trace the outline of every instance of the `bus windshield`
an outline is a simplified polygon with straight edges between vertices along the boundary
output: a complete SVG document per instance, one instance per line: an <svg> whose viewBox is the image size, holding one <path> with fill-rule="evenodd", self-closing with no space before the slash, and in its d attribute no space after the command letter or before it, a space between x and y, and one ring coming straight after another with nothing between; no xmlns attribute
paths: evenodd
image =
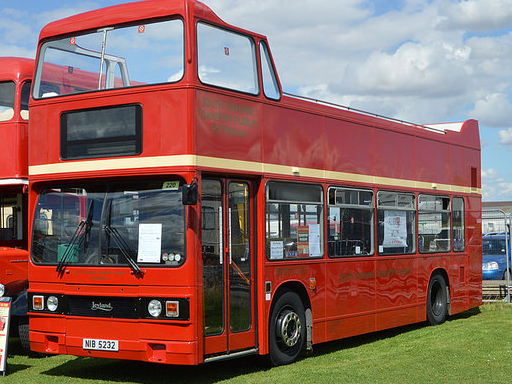
<svg viewBox="0 0 512 384"><path fill-rule="evenodd" d="M143 183L103 183L71 188L62 186L43 189L39 197L34 218L32 238L32 260L37 264L58 264L60 270L62 265L70 263L93 266L112 266L116 265L133 267L135 263L147 266L179 266L185 261L185 208L182 202L182 192L178 181L154 181Z"/></svg>
<svg viewBox="0 0 512 384"><path fill-rule="evenodd" d="M107 89L173 82L179 81L184 75L184 41L183 22L178 19L133 25L101 28L91 33L69 36L45 42L41 47L37 64L33 94L34 98L44 98Z"/></svg>

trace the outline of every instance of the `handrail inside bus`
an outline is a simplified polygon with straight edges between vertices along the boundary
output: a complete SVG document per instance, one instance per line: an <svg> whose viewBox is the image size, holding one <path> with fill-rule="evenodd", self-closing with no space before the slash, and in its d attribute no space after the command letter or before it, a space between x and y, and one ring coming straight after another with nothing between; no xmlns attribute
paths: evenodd
<svg viewBox="0 0 512 384"><path fill-rule="evenodd" d="M436 128L427 125L417 124L402 120L366 111L335 103L312 98L305 96L292 94L287 92L282 91L283 94L294 98L301 99L314 102L320 104L326 105L345 110L360 113L365 115L379 118L394 122L396 122L411 126L416 128L420 128L437 133L446 134L446 131L441 129Z"/></svg>

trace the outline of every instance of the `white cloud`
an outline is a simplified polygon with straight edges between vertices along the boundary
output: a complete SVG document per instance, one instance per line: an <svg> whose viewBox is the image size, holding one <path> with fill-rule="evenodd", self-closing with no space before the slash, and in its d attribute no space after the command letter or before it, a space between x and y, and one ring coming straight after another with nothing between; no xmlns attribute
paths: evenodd
<svg viewBox="0 0 512 384"><path fill-rule="evenodd" d="M499 133L499 141L500 145L507 147L511 149L512 149L512 128L507 129L509 130L500 130Z"/></svg>
<svg viewBox="0 0 512 384"><path fill-rule="evenodd" d="M491 201L500 200L500 196L504 196L504 190L507 190L506 183L504 179L497 170L493 168L487 169L482 169L481 173L482 181L482 199L485 201Z"/></svg>
<svg viewBox="0 0 512 384"><path fill-rule="evenodd" d="M57 20L84 12L104 7L105 6L100 3L88 1L82 2L73 2L73 6L61 5L60 7L35 15L36 21L39 25L43 26L53 21ZM127 1L118 1L119 4L126 2Z"/></svg>
<svg viewBox="0 0 512 384"><path fill-rule="evenodd" d="M356 66L351 65L350 78L354 81L351 88L351 92L380 95L414 95L438 97L453 96L465 91L467 74L464 68L469 56L470 50L466 47L458 48L445 43L438 43L427 45L412 43L405 43L392 54L381 52L373 52L366 61Z"/></svg>
<svg viewBox="0 0 512 384"><path fill-rule="evenodd" d="M440 26L446 28L469 29L476 31L488 31L496 29L506 28L512 26L512 0L466 0L457 2L451 1L445 1L440 4L440 10L445 18Z"/></svg>
<svg viewBox="0 0 512 384"><path fill-rule="evenodd" d="M482 169L481 173L482 181L489 182L499 182L503 181L503 179L497 170L493 168L488 168L490 169Z"/></svg>
<svg viewBox="0 0 512 384"><path fill-rule="evenodd" d="M507 95L502 93L487 94L484 99L478 100L475 102L474 109L469 112L469 116L478 120L482 124L487 126L500 128L512 126L512 105ZM505 131L500 131L500 139L503 133ZM506 145L512 145L512 140L510 143Z"/></svg>

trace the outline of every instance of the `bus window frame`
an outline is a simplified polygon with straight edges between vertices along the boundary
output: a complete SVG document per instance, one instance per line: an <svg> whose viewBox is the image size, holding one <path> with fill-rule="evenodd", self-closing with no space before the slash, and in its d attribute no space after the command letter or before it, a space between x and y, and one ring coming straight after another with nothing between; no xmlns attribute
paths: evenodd
<svg viewBox="0 0 512 384"><path fill-rule="evenodd" d="M414 192L410 192L391 190L378 190L376 196L377 196L376 205L376 215L375 222L376 228L375 232L377 240L376 243L377 254L380 256L415 255L417 252L418 247L417 242L417 197ZM387 211L395 211L406 212L406 229L408 231L407 214L412 211L414 221L412 224L413 233L411 234L407 233L407 238L410 237L413 242L410 252L384 252L384 247L379 242L380 221L379 216L380 211L384 212ZM413 198L412 202L414 207L389 206L380 206L379 193L392 193L398 195L405 195L414 197ZM382 242L384 239L384 232L382 236ZM398 247L385 247L388 248L400 248ZM383 247L381 252L381 246Z"/></svg>
<svg viewBox="0 0 512 384"><path fill-rule="evenodd" d="M0 85L7 84L8 84L13 87L11 97L12 95L12 107L9 108L0 104L0 108L5 108L5 111L0 113L0 123L8 122L13 120L16 116L16 112L17 108L16 108L18 100L17 99L17 90L18 86L15 81L11 80L7 80L3 81L0 81ZM11 114L9 118L1 118L1 113L4 113L9 111L12 110L12 116Z"/></svg>
<svg viewBox="0 0 512 384"><path fill-rule="evenodd" d="M296 261L317 260L325 257L325 205L324 188L322 184L318 183L303 183L278 180L270 180L266 183L265 190L265 252L267 260L272 262L277 261ZM300 257L297 251L286 251L283 243L283 255L279 258L271 258L271 247L270 242L280 238L284 244L285 237L271 238L268 231L269 226L268 219L270 215L268 208L269 204L280 204L297 205L309 205L317 207L317 214L319 211L321 216L318 221L320 236L320 254L315 256L307 255L304 257ZM304 186L312 188L318 188L319 197L319 201L291 200L282 199L282 198L273 200L269 198L270 189L273 184L276 185L286 185L287 187L298 186ZM290 252L290 256L286 256L286 252ZM295 245L298 247L298 237ZM292 252L298 254L293 257ZM277 221L279 224L283 221ZM298 226L297 228L297 236L298 236Z"/></svg>
<svg viewBox="0 0 512 384"><path fill-rule="evenodd" d="M258 46L253 36L231 28L223 26L201 19L195 24L195 37L196 53L195 57L196 63L196 75L199 82L203 85L213 88L220 89L254 97L259 97L261 94L261 84L259 63L261 61L259 57ZM210 83L202 80L199 71L199 39L198 26L200 25L205 25L212 28L217 29L247 38L251 45L253 57L252 59L254 67L253 70L254 70L256 91L253 93Z"/></svg>
<svg viewBox="0 0 512 384"><path fill-rule="evenodd" d="M154 83L142 84L118 87L87 90L83 90L78 92L45 96L37 96L35 91L39 92L40 88L46 80L41 79L42 73L42 69L44 65L44 58L43 49L48 42L90 34L96 31L82 31L78 34L55 36L51 39L42 41L37 51L37 55L34 72L34 78L32 79L31 96L34 100L43 100L69 96L73 96L87 94L109 91L137 89L138 88L176 84L182 81L186 77L187 63L186 57L187 33L185 21L182 15L168 15L170 16L150 19L145 19L110 25L98 29L106 29L110 28L117 29L133 27L142 25L155 24L161 22L177 20L181 22L182 30L182 74L181 78L174 81L167 81ZM46 81L49 84L54 84Z"/></svg>
<svg viewBox="0 0 512 384"><path fill-rule="evenodd" d="M467 243L466 238L466 212L465 201L464 197L460 196L453 196L451 200L451 223L452 245L451 250L454 252L465 252ZM461 212L461 218L460 220L462 224L461 231L463 237L461 241L462 242L462 246L460 249L455 247L455 236L454 213L454 200L460 200L462 204L461 207L463 208L458 212Z"/></svg>
<svg viewBox="0 0 512 384"><path fill-rule="evenodd" d="M330 253L329 244L329 240L331 237L328 231L326 231L327 239L327 253L330 258L342 258L365 257L370 257L375 255L375 241L376 225L375 202L376 195L374 190L370 189L350 187L346 187L337 185L330 185L327 190L326 220L328 220L326 228L330 228L330 223L329 219L331 216L330 212L331 207L340 208L340 226L341 224L341 210L344 209L367 211L371 212L370 231L370 253L350 254L342 254L338 255ZM331 205L330 196L330 191L333 190L335 194L337 190L357 192L364 192L371 193L372 200L369 205L353 204L336 204L336 193L334 196L334 203Z"/></svg>
<svg viewBox="0 0 512 384"><path fill-rule="evenodd" d="M261 80L263 92L266 98L275 101L280 101L282 97L282 91L278 79L277 72L274 65L271 54L269 46L265 40L260 40L258 46L260 62L261 74ZM270 80L273 84L278 94L277 98L267 95L265 84L266 84L265 77L264 67L263 62L267 64L265 68L269 69L271 79Z"/></svg>
<svg viewBox="0 0 512 384"><path fill-rule="evenodd" d="M19 108L19 112L21 119L25 121L29 121L29 110L28 106L31 94L32 84L32 80L26 80L21 84L19 88L20 92L19 100L20 104ZM24 103L23 105L23 101L22 97L24 88L28 85L29 85L28 92L27 105L26 103L27 108L23 109ZM24 116L24 111L28 114Z"/></svg>
<svg viewBox="0 0 512 384"><path fill-rule="evenodd" d="M85 159L106 158L137 156L142 154L144 142L143 137L143 106L138 102L133 104L124 104L78 110L65 111L60 114L60 158L64 161L68 161ZM77 140L74 141L78 146L81 142L82 147L95 142L107 144L117 138L126 138L131 137L134 142L135 151L126 153L107 153L78 156L70 156L68 153L68 148L73 141L67 139L68 131L68 122L65 118L71 114L84 113L96 111L105 111L124 108L129 107L134 108L135 116L134 126L135 134L130 136L110 136L106 138L97 138Z"/></svg>
<svg viewBox="0 0 512 384"><path fill-rule="evenodd" d="M417 197L418 204L417 205L417 222L418 230L417 236L418 238L417 243L418 253L422 254L445 253L451 252L452 248L452 240L451 236L452 230L452 202L450 197L446 195L440 195L425 193L419 193ZM427 250L420 246L420 215L423 214L437 214L435 213L441 214L441 229L440 234L444 230L448 231L449 239L439 239L442 240L448 240L448 247L441 249ZM447 199L449 205L447 209L443 209L439 210L435 209L424 209L420 208L420 198L425 196L432 197L437 201L437 199ZM449 223L448 229L443 229L443 219L447 213L448 217Z"/></svg>

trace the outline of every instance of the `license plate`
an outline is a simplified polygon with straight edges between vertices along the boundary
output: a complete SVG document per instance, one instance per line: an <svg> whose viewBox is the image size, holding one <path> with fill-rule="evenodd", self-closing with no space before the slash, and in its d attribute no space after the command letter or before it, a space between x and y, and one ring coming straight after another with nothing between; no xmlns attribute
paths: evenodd
<svg viewBox="0 0 512 384"><path fill-rule="evenodd" d="M91 350L112 351L118 351L118 341L116 340L89 339L88 339L83 339L83 349L86 350Z"/></svg>

